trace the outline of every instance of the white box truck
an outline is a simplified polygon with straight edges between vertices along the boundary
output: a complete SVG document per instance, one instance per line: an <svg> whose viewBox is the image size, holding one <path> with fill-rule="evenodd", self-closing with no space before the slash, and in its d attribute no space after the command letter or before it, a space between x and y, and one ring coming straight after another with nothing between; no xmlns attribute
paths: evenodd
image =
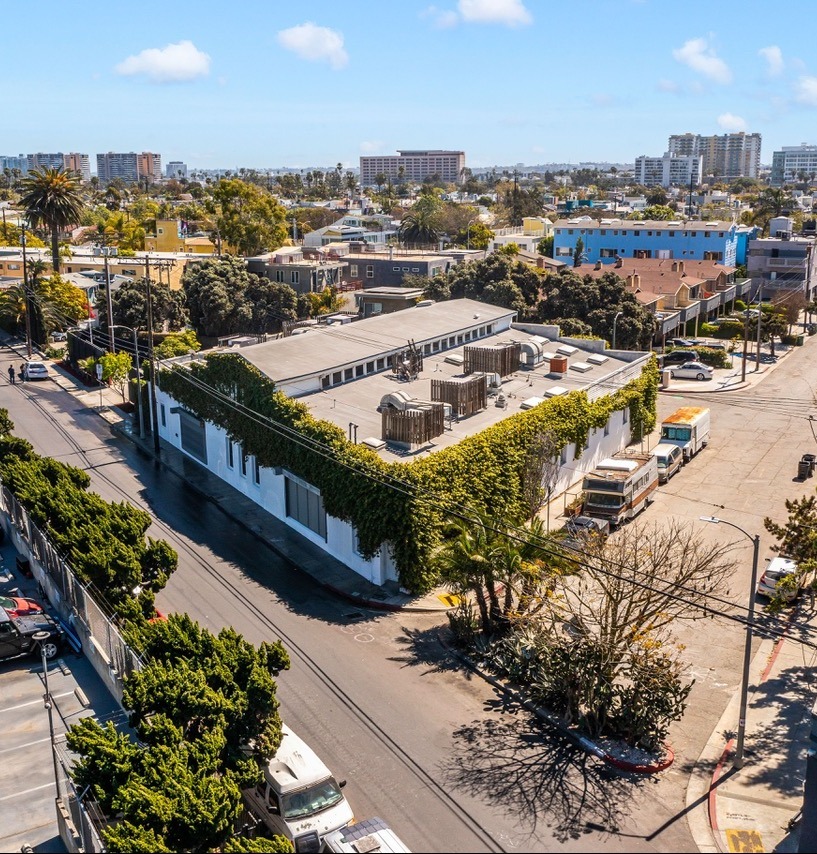
<svg viewBox="0 0 817 854"><path fill-rule="evenodd" d="M281 835L292 841L296 852L318 852L323 839L327 834L344 827L354 821L353 811L341 790L346 781L338 782L326 766L308 745L283 724L283 737L278 750L263 771L263 780L256 788L243 790L242 795L248 808L266 827L271 833Z"/></svg>
<svg viewBox="0 0 817 854"><path fill-rule="evenodd" d="M710 433L710 408L692 407L683 407L666 418L661 424L661 442L677 445L681 448L685 464L708 444Z"/></svg>

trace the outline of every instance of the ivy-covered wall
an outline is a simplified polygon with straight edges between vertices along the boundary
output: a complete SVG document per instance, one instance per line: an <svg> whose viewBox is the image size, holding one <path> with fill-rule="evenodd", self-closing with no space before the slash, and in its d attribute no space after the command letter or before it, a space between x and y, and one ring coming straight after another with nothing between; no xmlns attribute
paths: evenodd
<svg viewBox="0 0 817 854"><path fill-rule="evenodd" d="M560 448L574 443L578 457L592 428L603 428L613 412L629 409L631 429L636 440L654 428L659 374L655 359L650 360L639 377L609 395L591 402L584 392L573 392L509 417L474 436L415 461L387 463L369 448L349 442L343 430L330 422L314 419L305 405L275 390L274 382L236 353L215 353L187 366L161 370L159 377L160 388L199 417L222 428L264 467L282 466L320 489L327 513L354 524L362 553L369 558L387 541L391 545L401 584L418 593L431 589L438 582L430 557L453 510L502 516L519 523L527 516L522 491L522 475L530 442L546 431L555 436Z"/></svg>

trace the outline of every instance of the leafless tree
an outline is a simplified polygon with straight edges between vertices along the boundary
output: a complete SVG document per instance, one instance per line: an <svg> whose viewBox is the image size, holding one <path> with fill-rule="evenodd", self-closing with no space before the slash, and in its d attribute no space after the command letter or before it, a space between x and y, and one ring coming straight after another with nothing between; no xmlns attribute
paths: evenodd
<svg viewBox="0 0 817 854"><path fill-rule="evenodd" d="M541 431L535 435L528 449L522 472L522 491L528 512L528 518L533 518L543 506L547 504L547 530L550 526L550 514L549 509L550 499L559 474L559 455L561 450L552 431Z"/></svg>

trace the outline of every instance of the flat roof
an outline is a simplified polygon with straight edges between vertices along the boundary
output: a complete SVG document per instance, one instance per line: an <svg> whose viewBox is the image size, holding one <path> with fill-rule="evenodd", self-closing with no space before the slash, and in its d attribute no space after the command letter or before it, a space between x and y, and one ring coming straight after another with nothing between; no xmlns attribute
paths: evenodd
<svg viewBox="0 0 817 854"><path fill-rule="evenodd" d="M401 311L334 326L311 328L308 333L269 341L241 349L241 355L266 375L279 383L327 372L406 347L410 338L418 344L473 327L478 320L480 325L515 316L515 311L467 299L457 299L425 306L417 306Z"/></svg>
<svg viewBox="0 0 817 854"><path fill-rule="evenodd" d="M551 375L549 360L532 369L519 369L503 379L500 391L505 400L505 406L498 406L498 394L490 394L487 408L469 417L452 421L442 434L426 444L410 451L390 444L376 451L386 461L408 460L454 445L517 413L525 411L522 404L533 397L546 399L556 393L585 390L591 400L608 395L639 375L650 354L645 352L631 362L610 357L602 364L585 373L569 370L558 376ZM399 391L419 400L431 401L431 381L437 379L458 379L464 377L462 365L451 364L446 359L453 354L463 354L465 346L482 346L516 341L523 342L537 337L532 333L510 328L491 337L423 357L423 370L416 380L409 382L402 381L389 371L373 374L317 392L301 396L297 399L306 405L313 416L335 424L347 432L350 423L355 425L358 444L369 438L382 439L382 418L377 408L385 395ZM588 352L581 349L568 358L568 365L587 360ZM400 317L406 312L398 312L388 317ZM240 351L245 356L251 347Z"/></svg>

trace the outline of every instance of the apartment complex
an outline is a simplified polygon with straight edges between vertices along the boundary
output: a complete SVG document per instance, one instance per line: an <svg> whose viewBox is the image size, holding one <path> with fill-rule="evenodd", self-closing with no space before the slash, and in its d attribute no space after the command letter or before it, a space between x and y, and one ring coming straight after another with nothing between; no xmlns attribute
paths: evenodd
<svg viewBox="0 0 817 854"><path fill-rule="evenodd" d="M97 154L97 174L100 182L104 183L118 178L128 183L137 183L140 179L145 178L152 182L161 179L161 155L149 152L144 152L137 154L133 152L125 153L108 152L104 154Z"/></svg>
<svg viewBox="0 0 817 854"><path fill-rule="evenodd" d="M793 221L787 217L776 217L771 220L769 226L770 237L756 239L750 242L747 263L747 273L752 280L753 292L757 293L762 289L762 294L773 297L781 292L799 292L809 301L814 298L817 287L817 261L815 254L817 243L813 237L796 236L792 233Z"/></svg>
<svg viewBox="0 0 817 854"><path fill-rule="evenodd" d="M669 136L668 149L669 153L681 156L699 155L703 158L702 169L704 176L714 176L719 179L730 180L740 177L758 178L760 164L761 134L740 132L720 135L703 136L698 134L687 133Z"/></svg>
<svg viewBox="0 0 817 854"><path fill-rule="evenodd" d="M90 167L90 159L88 154L78 153L70 153L64 155L64 168L79 173L83 181L90 181L91 176Z"/></svg>
<svg viewBox="0 0 817 854"><path fill-rule="evenodd" d="M558 220L554 225L554 258L564 260L572 259L580 238L582 259L589 263L614 264L618 258L707 260L730 266L745 263L745 246L758 229L723 221L638 221L611 219L596 221L589 217Z"/></svg>
<svg viewBox="0 0 817 854"><path fill-rule="evenodd" d="M465 165L465 153L461 151L433 150L400 150L396 156L361 156L360 161L360 181L362 187L377 185L377 175L384 175L394 183L401 180L420 182L431 176L438 176L445 183L457 183L462 180L461 175Z"/></svg>
<svg viewBox="0 0 817 854"><path fill-rule="evenodd" d="M679 155L668 152L660 157L641 156L635 159L634 179L636 183L641 184L647 187L660 186L664 187L698 185L702 182L703 159L700 154Z"/></svg>
<svg viewBox="0 0 817 854"><path fill-rule="evenodd" d="M28 154L20 154L16 156L0 156L0 170L6 169L19 171L22 176L33 170L45 168L71 170L79 173L83 181L90 181L90 163L88 154L76 153L63 154L62 152L52 153L39 152Z"/></svg>
<svg viewBox="0 0 817 854"><path fill-rule="evenodd" d="M803 143L798 146L785 146L779 151L773 152L771 182L773 186L781 186L786 183L793 183L803 179L813 181L817 173L817 146Z"/></svg>

